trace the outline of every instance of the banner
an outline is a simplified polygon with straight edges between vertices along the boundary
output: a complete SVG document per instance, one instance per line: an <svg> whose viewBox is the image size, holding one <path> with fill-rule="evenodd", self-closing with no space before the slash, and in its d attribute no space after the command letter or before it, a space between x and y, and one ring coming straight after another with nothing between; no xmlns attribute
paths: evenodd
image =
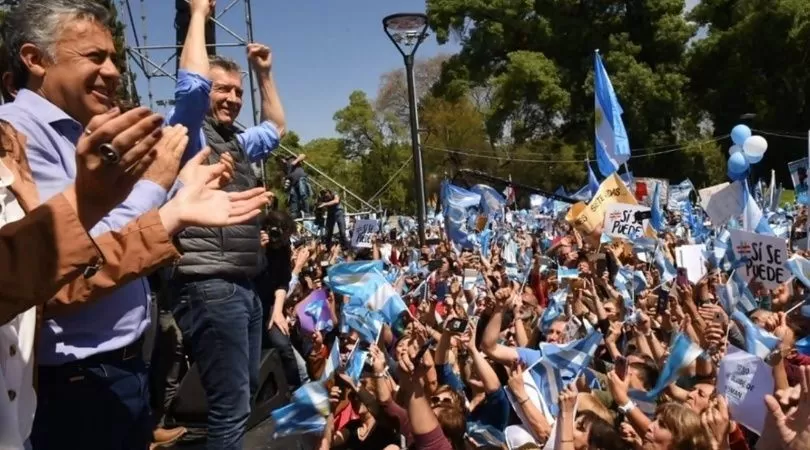
<svg viewBox="0 0 810 450"><path fill-rule="evenodd" d="M802 159L788 163L788 168L794 188L796 201L801 204L807 205L810 201L810 197L808 194L808 158L802 158Z"/></svg>
<svg viewBox="0 0 810 450"><path fill-rule="evenodd" d="M764 287L768 289L773 289L790 280L792 276L786 265L789 256L785 239L776 237L752 233L740 230L730 230L730 238L736 260L746 259L745 265L737 269L746 281L750 282L754 279L763 283Z"/></svg>
<svg viewBox="0 0 810 450"><path fill-rule="evenodd" d="M630 240L634 240L643 236L649 225L650 215L650 208L644 206L619 203L615 203L607 206L604 223L603 233L613 237L620 237Z"/></svg>
<svg viewBox="0 0 810 450"><path fill-rule="evenodd" d="M638 203L635 198L618 175L614 173L602 182L598 191L589 203L579 202L571 206L566 216L566 220L581 232L587 235L597 232L601 233L607 206L611 204L618 203L630 204L634 205Z"/></svg>
<svg viewBox="0 0 810 450"><path fill-rule="evenodd" d="M727 400L730 414L734 420L761 436L765 422L767 409L763 403L764 395L773 394L774 384L771 367L758 357L736 348L730 345L727 355L720 361L717 380L717 392L725 396Z"/></svg>
<svg viewBox="0 0 810 450"><path fill-rule="evenodd" d="M377 220L364 219L356 221L352 234L352 248L372 248L372 236L377 232L379 224Z"/></svg>
<svg viewBox="0 0 810 450"><path fill-rule="evenodd" d="M660 200L662 205L668 204L669 194L669 181L664 179L654 178L636 177L633 181L633 193L639 204L644 205L648 207L652 205L652 197L657 183L659 185L660 195Z"/></svg>

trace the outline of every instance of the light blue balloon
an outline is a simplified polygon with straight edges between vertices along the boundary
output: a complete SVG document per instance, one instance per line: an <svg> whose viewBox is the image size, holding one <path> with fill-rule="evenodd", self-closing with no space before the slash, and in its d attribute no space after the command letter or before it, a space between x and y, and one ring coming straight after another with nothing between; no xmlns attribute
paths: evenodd
<svg viewBox="0 0 810 450"><path fill-rule="evenodd" d="M732 173L730 169L728 170L727 171L727 175L732 181L736 181L744 179L747 175L747 172L737 173Z"/></svg>
<svg viewBox="0 0 810 450"><path fill-rule="evenodd" d="M759 162L763 159L764 155L765 154L754 155L750 155L745 153L745 152L741 152L743 153L745 158L749 164L755 164Z"/></svg>
<svg viewBox="0 0 810 450"><path fill-rule="evenodd" d="M729 157L727 166L729 173L739 174L743 173L747 171L749 167L749 163L746 158L743 152L736 152Z"/></svg>
<svg viewBox="0 0 810 450"><path fill-rule="evenodd" d="M752 135L751 129L747 126L742 124L738 124L731 130L731 136L733 143L742 147L746 139Z"/></svg>

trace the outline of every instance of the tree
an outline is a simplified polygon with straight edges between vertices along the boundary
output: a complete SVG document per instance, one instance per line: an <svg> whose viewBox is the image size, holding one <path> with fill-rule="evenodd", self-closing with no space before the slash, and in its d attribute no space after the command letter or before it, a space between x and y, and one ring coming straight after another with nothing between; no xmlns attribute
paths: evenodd
<svg viewBox="0 0 810 450"><path fill-rule="evenodd" d="M688 87L695 104L707 113L718 135L728 133L734 125L741 122L740 116L749 113L757 114L750 124L753 128L768 130L801 131L803 135L810 122L810 74L807 70L808 46L810 39L810 3L800 0L703 0L691 12L689 17L705 29L706 37L694 43L689 54L688 73L691 81ZM806 143L801 139L768 135L770 149L762 162L754 166L755 174L765 176L772 168L776 168L781 182L790 187L788 173L785 169L787 162L807 156ZM724 141L725 148L731 145L730 141ZM722 149L723 160L728 154Z"/></svg>
<svg viewBox="0 0 810 450"><path fill-rule="evenodd" d="M409 126L409 103L407 85L406 70L403 68L390 71L382 75L374 106L375 110L391 119L397 119L405 129ZM441 76L442 66L451 56L445 54L440 54L426 60L417 60L414 65L415 92L419 103L428 95L431 89Z"/></svg>
<svg viewBox="0 0 810 450"><path fill-rule="evenodd" d="M539 140L558 140L578 153L572 156L584 160L588 152L593 159L592 145L582 145L593 141L593 50L600 49L625 112L624 118L633 148L671 144L681 138L694 137L697 131L695 115L686 92L685 57L686 45L695 33L695 26L684 20L684 0L627 0L610 2L503 0L484 2L472 0L427 0L430 23L440 43L446 42L453 34L461 41L462 50L444 65L440 80L433 93L452 99L468 96L486 86L491 88L486 115L487 130L494 147L514 150ZM656 158L639 158L632 169L645 173L658 167ZM546 169L533 175L555 176L554 172Z"/></svg>

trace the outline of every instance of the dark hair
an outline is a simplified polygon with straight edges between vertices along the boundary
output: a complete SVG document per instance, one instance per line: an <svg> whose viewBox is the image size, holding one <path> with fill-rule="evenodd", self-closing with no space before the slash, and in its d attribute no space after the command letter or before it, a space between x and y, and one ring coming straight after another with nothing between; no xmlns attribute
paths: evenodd
<svg viewBox="0 0 810 450"><path fill-rule="evenodd" d="M648 361L640 363L631 363L630 367L635 369L638 373L638 375L645 389L651 389L656 381L659 375L659 371L655 364Z"/></svg>
<svg viewBox="0 0 810 450"><path fill-rule="evenodd" d="M282 246L289 246L290 242L290 238L297 228L295 222L289 214L284 211L272 210L267 212L263 222L263 227L270 237L270 243L267 245L273 248L278 248Z"/></svg>
<svg viewBox="0 0 810 450"><path fill-rule="evenodd" d="M48 56L53 58L54 54L53 47L58 40L66 24L73 21L92 21L110 29L113 18L109 10L102 6L96 0L24 0L7 14L2 30L3 40L9 60L9 68L12 75L15 89L23 89L29 81L29 74L28 69L19 56L22 46L29 43L35 45Z"/></svg>
<svg viewBox="0 0 810 450"><path fill-rule="evenodd" d="M583 418L583 425L589 426L588 442L591 448L602 450L625 450L627 446L615 429L611 424L600 417L594 411L583 411L577 415Z"/></svg>

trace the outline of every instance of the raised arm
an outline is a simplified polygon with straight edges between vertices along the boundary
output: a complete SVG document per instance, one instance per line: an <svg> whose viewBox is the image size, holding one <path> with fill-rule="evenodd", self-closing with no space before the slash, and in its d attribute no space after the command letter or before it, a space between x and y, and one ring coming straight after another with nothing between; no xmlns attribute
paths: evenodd
<svg viewBox="0 0 810 450"><path fill-rule="evenodd" d="M275 84L272 72L272 53L269 47L261 44L253 43L247 45L248 58L252 67L256 74L258 80L261 100L261 121L264 122L268 121L274 124L280 136L284 135L286 131L286 118L282 103Z"/></svg>

